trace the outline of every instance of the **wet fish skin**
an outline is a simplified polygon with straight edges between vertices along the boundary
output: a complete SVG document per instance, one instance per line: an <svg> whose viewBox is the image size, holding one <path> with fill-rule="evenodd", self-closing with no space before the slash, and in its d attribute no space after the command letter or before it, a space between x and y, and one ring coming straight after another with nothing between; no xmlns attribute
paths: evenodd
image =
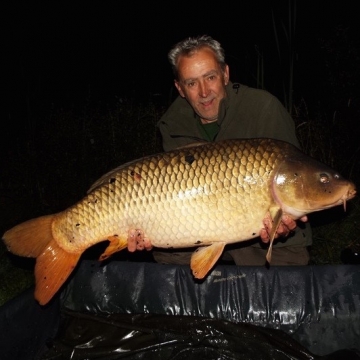
<svg viewBox="0 0 360 360"><path fill-rule="evenodd" d="M258 236L265 216L269 213L276 222L271 238L271 244L281 215L285 213L295 219L312 212L343 204L354 196L356 191L353 183L342 178L337 172L307 156L288 143L269 139L249 139L245 140L231 140L185 148L170 152L153 155L127 163L113 170L98 180L82 200L60 213L30 220L7 231L3 238L10 252L23 256L37 257L35 270L36 284L35 296L41 304L47 303L74 269L83 251L95 244L105 240L111 241L101 258L105 259L115 252L126 248L130 229L141 229L156 247L167 248L198 247L191 261L191 268L195 277L201 278L205 276L220 256L226 244L248 240Z"/></svg>

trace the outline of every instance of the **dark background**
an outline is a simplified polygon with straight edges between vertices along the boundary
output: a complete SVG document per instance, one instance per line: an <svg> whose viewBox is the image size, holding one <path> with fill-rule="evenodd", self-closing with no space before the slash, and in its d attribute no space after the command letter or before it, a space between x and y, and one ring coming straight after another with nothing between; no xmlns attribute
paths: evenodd
<svg viewBox="0 0 360 360"><path fill-rule="evenodd" d="M286 105L289 95L289 79L293 79L291 109L299 139L305 152L335 168L359 185L360 139L360 57L358 7L355 1L284 0L165 1L19 1L2 1L0 9L1 37L1 53L0 80L2 105L0 109L0 233L29 218L60 211L80 200L94 181L106 172L124 162L161 150L161 140L155 124L176 94L167 54L172 45L188 36L207 34L220 41L225 50L232 80L254 87L262 87L274 94ZM347 203L347 213L339 207L309 215L315 240L310 253L312 264L359 263L360 243L358 236L360 207L358 199ZM0 241L0 305L32 284L34 260L18 257L6 252L4 244ZM289 63L289 53L295 57L292 72ZM132 255L131 259L143 259L139 252ZM258 75L263 75L263 82L257 82ZM294 30L289 38L289 28Z"/></svg>
<svg viewBox="0 0 360 360"><path fill-rule="evenodd" d="M158 93L167 99L173 88L172 76L166 55L172 45L187 36L208 34L220 41L226 52L227 62L231 65L231 79L250 85L254 85L257 62L256 46L264 55L265 87L282 99L281 74L287 67L285 53L280 66L275 40L272 15L274 15L282 48L286 51L287 45L282 26L288 29L289 5L296 2L255 0L251 1L224 1L212 3L204 1L176 2L107 1L67 2L51 1L33 1L8 3L3 10L3 36L5 43L2 48L2 59L6 61L2 68L6 117L15 125L38 107L44 109L52 104L61 105L79 102L88 97L110 102L115 96L130 96L145 100ZM292 41L296 54L294 73L295 98L305 97L310 101L324 92L323 82L325 74L324 63L320 55L321 40L333 36L337 26L349 27L351 33L356 34L359 29L355 4L349 1L297 1L296 6L296 16L295 33Z"/></svg>
<svg viewBox="0 0 360 360"><path fill-rule="evenodd" d="M359 93L360 65L359 26L357 6L353 1L288 1L282 0L162 2L130 1L44 1L15 1L2 4L1 15L2 20L1 79L3 105L1 109L0 178L0 230L5 230L21 221L37 216L62 210L82 197L93 181L112 168L130 160L161 149L161 141L156 133L156 122L175 95L171 70L167 60L167 54L172 45L188 36L207 34L220 41L225 50L232 80L256 87L260 59L263 64L264 88L274 94L285 104L288 88L282 88L293 75L294 117L301 142L308 153L336 168L346 177L358 182L360 103ZM288 58L289 52L294 55L294 67L291 73ZM289 18L295 33L289 38ZM340 218L336 212L333 219L327 215L328 221ZM276 38L280 47L279 55Z"/></svg>

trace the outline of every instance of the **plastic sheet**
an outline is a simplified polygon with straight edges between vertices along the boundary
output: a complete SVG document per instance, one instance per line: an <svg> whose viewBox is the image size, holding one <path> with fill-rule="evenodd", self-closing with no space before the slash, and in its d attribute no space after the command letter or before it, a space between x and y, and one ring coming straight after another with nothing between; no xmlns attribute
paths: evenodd
<svg viewBox="0 0 360 360"><path fill-rule="evenodd" d="M106 264L88 260L83 260L62 292L45 307L39 306L33 298L33 288L0 309L0 346L2 350L1 359L157 359L359 359L360 319L360 268L354 265L262 268L218 265L204 281L194 281L188 266L179 266L121 261L110 261Z"/></svg>
<svg viewBox="0 0 360 360"><path fill-rule="evenodd" d="M168 360L231 359L268 360L323 359L360 359L356 353L351 351L343 351L324 357L316 357L286 334L279 330L267 329L249 324L236 324L228 321L188 316L114 314L107 317L91 316L83 314L68 314L59 335L59 340L55 341L50 351L44 355L43 360L68 359L74 360L93 359L157 359Z"/></svg>
<svg viewBox="0 0 360 360"><path fill-rule="evenodd" d="M0 308L0 360L33 360L38 359L48 350L47 343L49 340L55 338L57 334L60 321L60 305L59 296L55 297L49 305L42 307L34 300L34 289L30 288L12 300L8 302Z"/></svg>
<svg viewBox="0 0 360 360"><path fill-rule="evenodd" d="M85 313L100 313L157 314L198 316L246 323L274 329L279 329L290 335L313 353L323 355L345 348L360 348L360 267L351 265L292 267L257 267L217 266L204 281L195 281L188 266L163 265L150 263L110 262L104 267L97 262L88 261L83 263L63 294L63 305L67 310Z"/></svg>

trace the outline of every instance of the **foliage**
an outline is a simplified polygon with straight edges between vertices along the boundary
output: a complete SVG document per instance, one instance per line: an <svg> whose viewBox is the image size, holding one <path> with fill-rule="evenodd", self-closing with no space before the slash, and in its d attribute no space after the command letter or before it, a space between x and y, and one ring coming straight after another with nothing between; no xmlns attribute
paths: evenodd
<svg viewBox="0 0 360 360"><path fill-rule="evenodd" d="M82 197L93 182L106 172L128 161L152 153L161 151L161 141L156 124L162 113L162 107L156 107L152 102L144 105L128 99L117 99L113 105L105 105L89 100L84 104L80 104L76 107L64 108L53 107L43 118L37 117L35 128L23 130L27 133L26 141L19 137L14 139L19 144L12 144L11 160L5 168L3 188L9 194L16 194L16 197L26 196L30 203L38 209L31 208L32 215L57 212L63 209Z"/></svg>
<svg viewBox="0 0 360 360"><path fill-rule="evenodd" d="M0 306L6 302L7 300L16 296L26 289L33 285L34 282L33 267L34 264L33 259L21 259L11 255L7 253L6 249L3 243L0 243L0 280L1 278L0 287Z"/></svg>
<svg viewBox="0 0 360 360"><path fill-rule="evenodd" d="M15 225L30 218L60 211L71 205L83 197L88 189L95 180L108 171L128 161L161 151L161 140L156 125L164 110L162 106L156 106L152 103L143 104L127 99L118 98L114 104L106 106L89 100L81 106L66 108L53 107L43 118L39 117L33 122L31 127L24 129L25 137L19 136L12 140L11 153L11 160L3 164L2 180L0 178L0 219L0 229L1 233ZM33 264L26 259L14 256L6 252L4 244L0 243L0 272L1 278L0 305L33 283Z"/></svg>
<svg viewBox="0 0 360 360"><path fill-rule="evenodd" d="M292 114L293 107L294 67L296 55L294 40L296 31L297 9L296 0L288 0L288 7L286 23L285 25L285 21L280 21L282 31L280 35L277 22L275 17L274 10L272 13L272 20L276 47L279 60L283 74L281 74L283 90L284 106L286 107L290 114ZM285 41L281 41L281 34L283 34ZM285 44L284 49L279 44Z"/></svg>
<svg viewBox="0 0 360 360"><path fill-rule="evenodd" d="M304 98L294 106L293 115L299 140L304 151L310 155L338 170L344 177L352 180L358 189L360 182L360 173L357 168L360 161L360 147L358 139L360 138L360 100L358 94L360 75L360 61L359 42L348 28L340 26L335 28L332 34L325 39L319 39L320 54L323 58L325 72L324 80L321 87L322 93L317 100L316 106L309 109ZM311 253L312 263L319 264L338 264L342 262L341 255L344 249L360 249L359 228L360 202L358 196L348 204L346 213L342 212L340 207L310 216L313 232L313 245Z"/></svg>
<svg viewBox="0 0 360 360"><path fill-rule="evenodd" d="M311 214L309 218L312 224L313 238L314 244L311 249L311 263L317 265L332 265L344 263L352 263L349 258L344 258L345 250L348 249L350 253L356 254L360 248L360 241L358 237L360 229L359 214L360 216L360 198L356 198L347 204L346 212L340 207L328 210L324 213ZM359 265L359 257L354 261Z"/></svg>

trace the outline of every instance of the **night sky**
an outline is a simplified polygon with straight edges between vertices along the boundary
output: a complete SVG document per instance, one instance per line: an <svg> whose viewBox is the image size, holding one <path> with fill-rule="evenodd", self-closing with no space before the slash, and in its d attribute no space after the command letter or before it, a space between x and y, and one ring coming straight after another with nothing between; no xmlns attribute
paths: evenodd
<svg viewBox="0 0 360 360"><path fill-rule="evenodd" d="M80 2L44 1L14 2L3 9L5 44L3 55L6 65L2 67L5 87L5 100L7 116L15 120L30 103L46 106L51 103L59 104L80 101L90 95L105 101L117 96L131 96L145 99L153 94L167 95L173 87L172 75L167 59L167 52L174 43L188 36L208 34L219 40L225 49L227 62L230 66L232 80L254 86L254 74L256 70L256 46L264 52L265 80L269 91L280 95L277 69L278 63L272 21L272 10L277 21L279 34L284 39L281 24L288 24L288 1L223 1L211 4L207 1L178 2L96 1ZM318 39L334 30L337 25L349 26L356 31L354 2L345 1L298 1L297 8L295 43L297 54L295 86L300 97L307 88L314 86L314 80L323 67L317 57Z"/></svg>

